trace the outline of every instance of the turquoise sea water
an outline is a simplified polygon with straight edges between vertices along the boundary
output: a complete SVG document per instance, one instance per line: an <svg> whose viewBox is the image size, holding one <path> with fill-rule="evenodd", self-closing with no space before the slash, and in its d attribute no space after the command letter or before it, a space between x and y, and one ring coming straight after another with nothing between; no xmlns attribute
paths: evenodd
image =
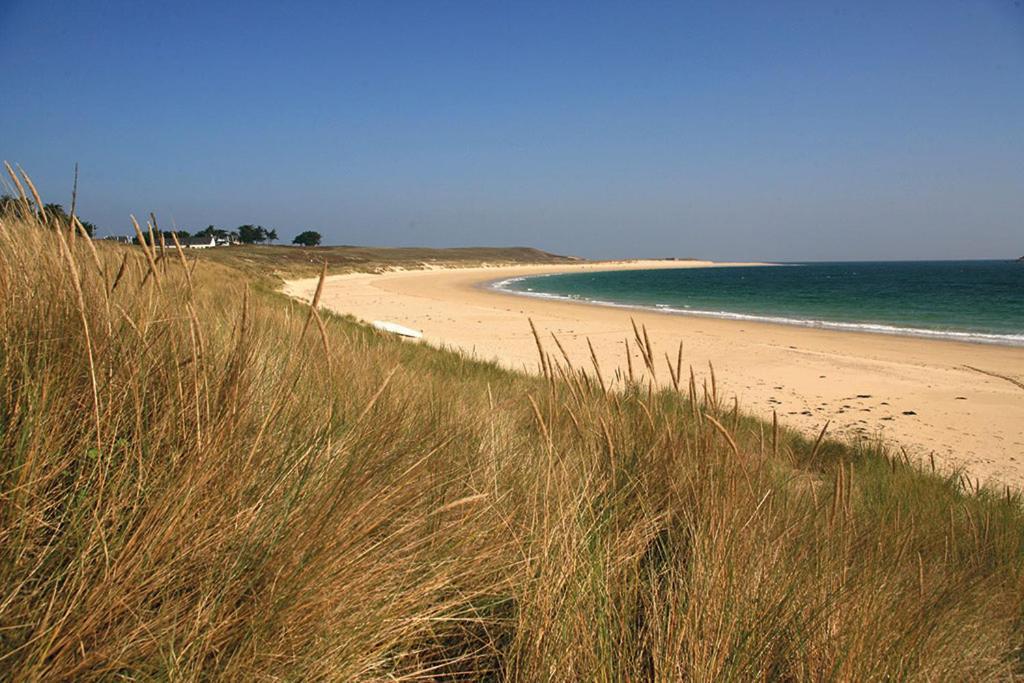
<svg viewBox="0 0 1024 683"><path fill-rule="evenodd" d="M853 262L786 264L766 267L729 267L575 273L519 278L496 283L495 287L520 294L586 301L611 305L649 308L671 313L768 321L808 326L911 335L1024 346L1024 264L1011 261L936 261L932 262Z"/></svg>

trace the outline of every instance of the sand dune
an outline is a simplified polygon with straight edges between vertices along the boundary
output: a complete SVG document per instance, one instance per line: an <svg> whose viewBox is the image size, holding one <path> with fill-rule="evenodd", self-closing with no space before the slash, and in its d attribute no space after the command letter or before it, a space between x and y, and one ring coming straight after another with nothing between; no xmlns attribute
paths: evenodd
<svg viewBox="0 0 1024 683"><path fill-rule="evenodd" d="M637 261L612 263L428 270L330 276L321 300L325 307L366 321L387 320L423 331L427 343L452 347L511 368L537 372L536 347L526 318L532 318L543 336L555 333L570 355L582 363L590 356L585 341L590 338L606 376L626 367L624 339L632 335L630 317L647 326L661 364L658 381L670 382L663 354L675 357L680 340L683 346L684 365L692 365L700 382L712 362L722 394L738 398L741 408L766 417L775 409L783 423L810 431L831 420L830 434L852 437L880 438L904 446L912 456L926 458L932 451L941 466L963 466L973 478L1024 485L1024 388L1024 349L863 333L833 331L764 323L691 317L533 298L492 291L486 283L522 275L583 270L733 265L702 262ZM297 280L286 283L285 292L309 300L317 280ZM643 366L634 347L634 367Z"/></svg>

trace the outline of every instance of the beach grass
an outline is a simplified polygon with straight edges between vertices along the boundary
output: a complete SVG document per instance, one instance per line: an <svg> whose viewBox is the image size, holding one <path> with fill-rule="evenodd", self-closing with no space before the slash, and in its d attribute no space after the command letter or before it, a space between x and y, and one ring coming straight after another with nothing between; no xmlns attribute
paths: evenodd
<svg viewBox="0 0 1024 683"><path fill-rule="evenodd" d="M444 350L408 343L281 296L252 272L168 246L152 248L97 244L49 220L26 177L18 176L25 198L0 220L0 680L753 680L998 680L1020 675L1024 521L1018 492L982 487L866 442L840 443L823 433L801 435L745 415L691 376L684 357L660 358L643 328L630 340L644 358L628 377L605 377L592 359L563 357L554 340L537 337L542 375L518 374ZM652 388L651 373L672 375L672 389Z"/></svg>

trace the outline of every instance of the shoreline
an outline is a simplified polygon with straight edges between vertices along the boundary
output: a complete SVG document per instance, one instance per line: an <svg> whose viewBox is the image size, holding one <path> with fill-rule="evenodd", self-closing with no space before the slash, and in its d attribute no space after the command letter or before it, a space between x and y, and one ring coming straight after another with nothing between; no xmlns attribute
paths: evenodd
<svg viewBox="0 0 1024 683"><path fill-rule="evenodd" d="M836 437L878 439L906 447L912 456L926 460L932 451L943 467L962 467L973 477L1024 486L1024 390L1013 383L1024 379L1024 347L804 326L757 320L741 320L599 304L585 301L524 295L492 287L493 283L513 277L580 271L768 265L695 261L622 261L393 271L376 274L351 273L327 277L321 305L367 322L386 320L422 330L427 344L449 348L520 371L537 372L537 352L527 318L531 318L548 345L554 333L574 361L589 365L588 339L592 342L606 378L625 368L626 339L632 337L631 318L648 327L659 361L667 352L673 359L682 340L684 364L693 366L699 384L707 376L708 362L713 363L723 395L754 415L770 419L774 408L783 424L811 434L831 419L830 434ZM316 278L286 282L284 292L307 302L316 286ZM664 362L656 378L662 386L669 382ZM634 346L631 350L635 367L643 366Z"/></svg>
<svg viewBox="0 0 1024 683"><path fill-rule="evenodd" d="M505 283L560 274L550 273L541 275L507 278L481 283L483 287L500 293L546 300L554 300L594 306L601 306L654 313L759 323L843 332L877 334L930 340L1001 346L1016 348L1024 347L1024 335L1012 335L956 330L933 330L926 328L901 327L880 323L859 323L738 313L726 311L687 310L659 305L631 304L574 297L549 293L517 290L501 286ZM767 266L776 264L751 264L758 266Z"/></svg>
<svg viewBox="0 0 1024 683"><path fill-rule="evenodd" d="M884 323L855 323L820 319L737 312L725 310L698 310L677 308L661 304L624 303L540 292L516 290L503 286L509 283L538 279L550 275L560 275L559 271L532 275L525 275L480 283L481 287L504 294L547 300L658 313L712 318L743 323L756 323L841 332L860 333L973 344L982 344L1015 348L1024 347L1024 335L978 332L966 330L935 330L927 328L901 327ZM778 263L752 263L748 264L728 263L724 267L761 266L782 266Z"/></svg>

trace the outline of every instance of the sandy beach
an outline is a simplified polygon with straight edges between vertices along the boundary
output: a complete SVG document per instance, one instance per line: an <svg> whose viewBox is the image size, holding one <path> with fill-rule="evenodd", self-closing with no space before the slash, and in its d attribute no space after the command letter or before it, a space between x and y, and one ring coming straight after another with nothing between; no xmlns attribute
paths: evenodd
<svg viewBox="0 0 1024 683"><path fill-rule="evenodd" d="M488 283L516 276L569 271L742 265L689 261L633 261L621 262L399 271L376 274L347 274L328 277L321 302L327 308L365 321L386 320L421 330L427 343L454 348L517 370L538 371L537 352L527 319L531 318L548 343L553 332L576 362L588 362L587 338L591 339L606 377L626 368L625 339L632 336L631 317L648 328L660 364L658 380L670 382L664 355L675 358L681 340L685 365L692 365L699 381L708 374L708 362L714 365L721 394L755 415L770 416L774 408L783 423L812 433L830 419L832 436L879 438L904 447L914 457L926 458L932 452L941 467L961 466L979 480L1024 485L1024 389L1011 380L1024 381L1024 348L977 344L658 313L520 296L493 290ZM289 281L283 291L308 301L316 287L316 279ZM634 346L634 368L643 366Z"/></svg>

